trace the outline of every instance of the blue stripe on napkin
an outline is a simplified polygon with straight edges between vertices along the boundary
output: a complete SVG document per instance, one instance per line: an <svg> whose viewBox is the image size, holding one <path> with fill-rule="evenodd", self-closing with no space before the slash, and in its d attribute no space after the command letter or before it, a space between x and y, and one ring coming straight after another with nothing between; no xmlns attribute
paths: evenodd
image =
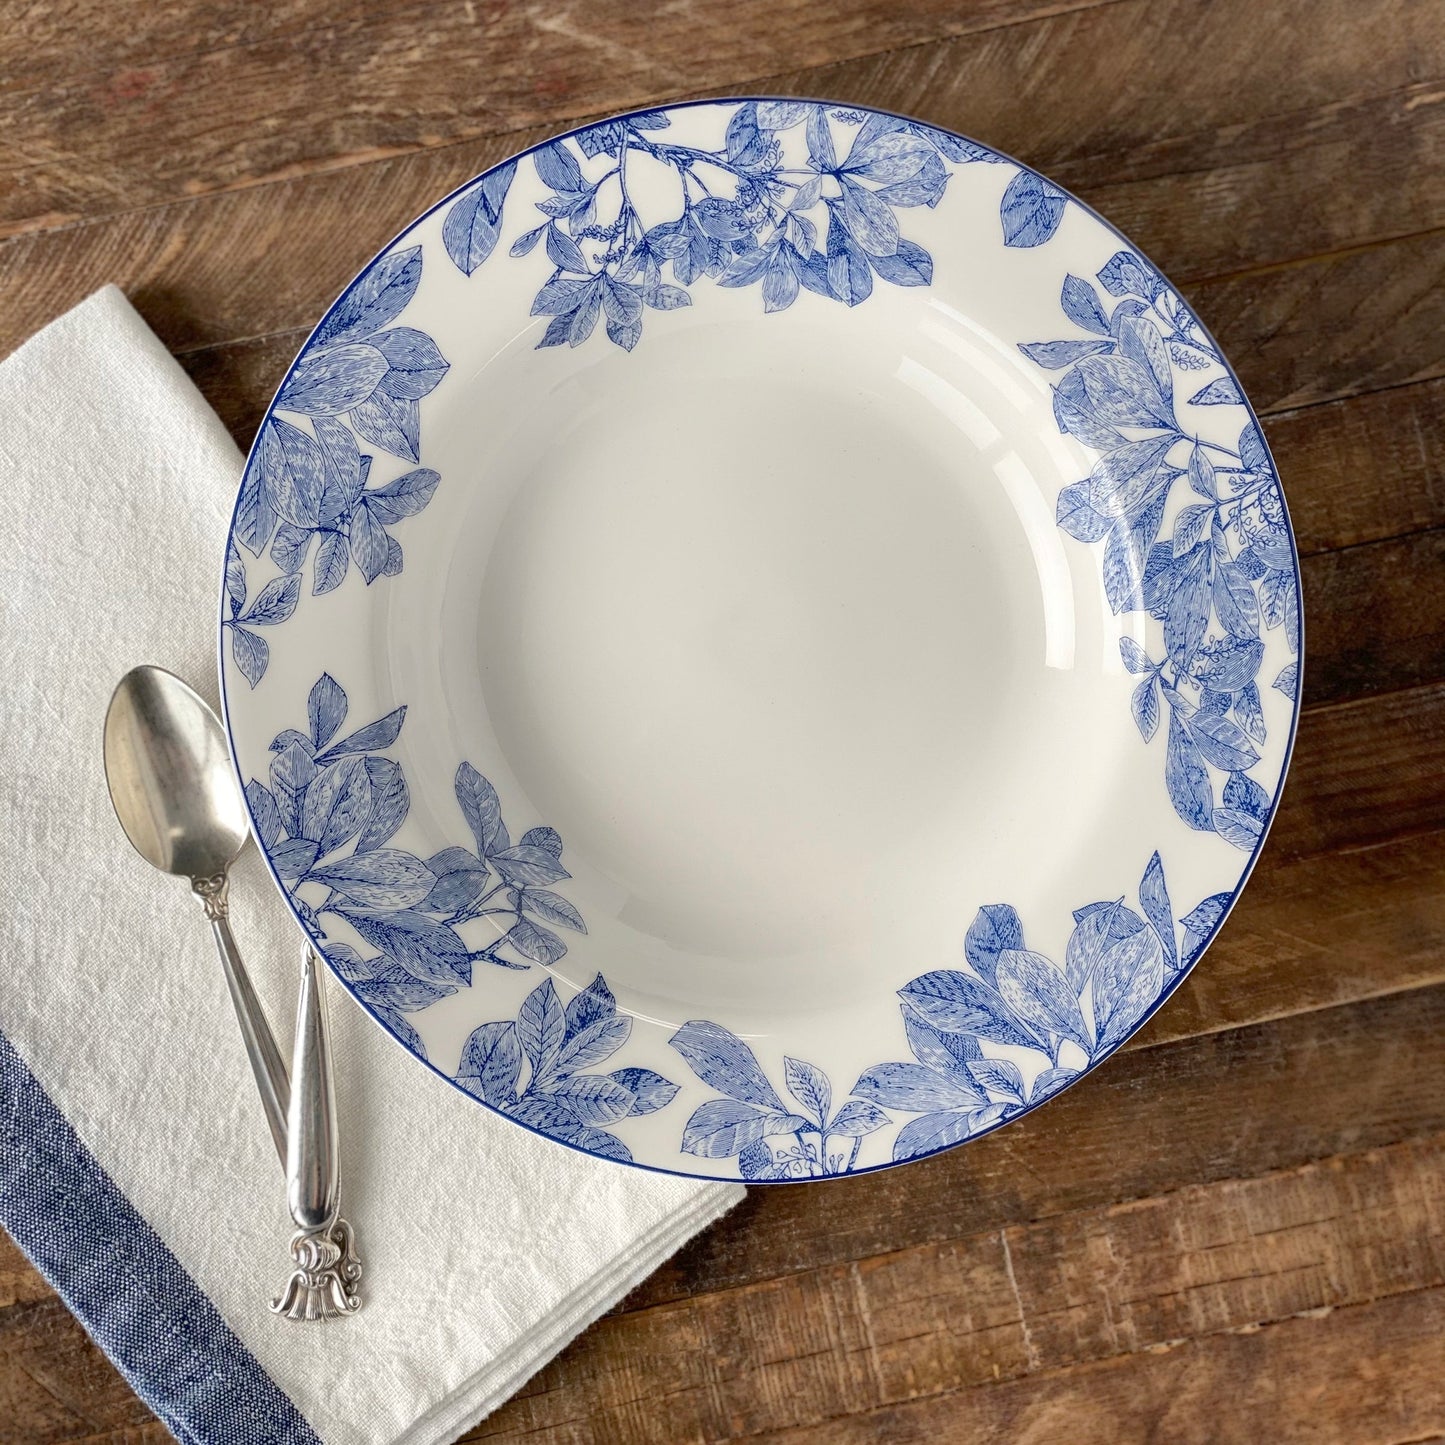
<svg viewBox="0 0 1445 1445"><path fill-rule="evenodd" d="M91 1154L4 1036L0 1033L0 1221L146 1403L180 1441L204 1445L266 1441L289 1445L322 1445L314 1430L228 1327L221 1315Z"/></svg>

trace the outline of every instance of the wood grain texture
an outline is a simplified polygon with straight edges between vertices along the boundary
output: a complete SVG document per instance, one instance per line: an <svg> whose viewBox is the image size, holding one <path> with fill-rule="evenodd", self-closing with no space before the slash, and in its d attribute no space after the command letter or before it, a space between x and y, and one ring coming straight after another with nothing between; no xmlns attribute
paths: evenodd
<svg viewBox="0 0 1445 1445"><path fill-rule="evenodd" d="M1268 1325L1303 1313L1350 1307L1445 1284L1445 1139L1436 1137L1248 1179L1233 1179L1121 1204L954 1238L609 1318L540 1375L469 1439L576 1442L696 1442L755 1436L932 1397L1169 1348L1177 1342Z"/></svg>
<svg viewBox="0 0 1445 1445"><path fill-rule="evenodd" d="M1180 284L1241 371L1280 466L1303 559L1307 620L1306 705L1284 803L1257 873L1206 959L1127 1049L1046 1108L971 1146L895 1171L817 1186L760 1190L638 1288L474 1436L579 1445L781 1440L793 1445L887 1441L1410 1442L1445 1436L1439 1341L1445 1322L1445 698L1445 17L1437 0L839 0L668 0L649 8L612 0L275 0L158 0L148 5L0 3L0 355L104 281L120 282L244 445L307 329L365 258L442 193L519 148L600 111L703 93L794 92L895 109L975 135L1039 167L1107 215ZM17 1251L0 1237L0 1440L151 1445L167 1437Z"/></svg>
<svg viewBox="0 0 1445 1445"><path fill-rule="evenodd" d="M0 127L11 140L0 163L0 232L62 224L82 216L167 201L177 195L236 187L609 110L626 109L674 95L949 35L973 32L1099 0L978 0L964 8L939 0L849 0L824 7L801 0L732 0L642 7L618 0L586 6L483 0L474 4L440 3L353 17L317 27L143 63L137 54L120 70L101 63L82 83L0 93ZM160 149L153 142L159 128L168 140Z"/></svg>

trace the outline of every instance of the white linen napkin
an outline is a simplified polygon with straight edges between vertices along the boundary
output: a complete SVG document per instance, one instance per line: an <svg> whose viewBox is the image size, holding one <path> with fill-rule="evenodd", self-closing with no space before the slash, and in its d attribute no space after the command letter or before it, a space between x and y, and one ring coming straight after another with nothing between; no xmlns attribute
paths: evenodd
<svg viewBox="0 0 1445 1445"><path fill-rule="evenodd" d="M202 913L183 882L156 874L128 847L108 804L101 763L101 725L110 692L122 672L145 660L174 669L214 703L219 559L241 459L219 420L117 289L96 293L0 364L0 1212L0 1218L177 1437L197 1441L444 1442L497 1406L572 1337L743 1194L737 1185L703 1185L591 1159L512 1125L466 1099L405 1055L333 983L330 992L342 1135L343 1203L366 1267L360 1315L316 1326L280 1320L266 1306L287 1277L289 1227L282 1180ZM233 926L276 1031L289 1052L301 937L250 848L232 873Z"/></svg>

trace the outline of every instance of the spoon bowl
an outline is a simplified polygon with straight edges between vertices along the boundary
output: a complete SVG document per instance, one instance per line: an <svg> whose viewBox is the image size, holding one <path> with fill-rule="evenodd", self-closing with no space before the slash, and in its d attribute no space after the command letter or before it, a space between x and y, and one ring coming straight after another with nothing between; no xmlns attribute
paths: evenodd
<svg viewBox="0 0 1445 1445"><path fill-rule="evenodd" d="M195 880L225 873L246 842L248 825L221 724L203 699L173 673L146 664L130 671L120 680L109 705L104 726L104 765L111 798L119 822L135 850L158 870Z"/></svg>

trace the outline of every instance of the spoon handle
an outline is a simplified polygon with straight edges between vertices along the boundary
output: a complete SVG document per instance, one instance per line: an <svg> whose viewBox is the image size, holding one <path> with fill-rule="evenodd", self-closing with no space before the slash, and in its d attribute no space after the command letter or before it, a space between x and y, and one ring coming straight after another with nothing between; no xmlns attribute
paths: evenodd
<svg viewBox="0 0 1445 1445"><path fill-rule="evenodd" d="M308 946L304 951L293 1060L294 1090L289 1111L287 1170L288 1202L297 1230L290 1247L295 1268L283 1294L272 1303L272 1310L293 1319L317 1319L353 1313L361 1304L356 1288L361 1272L350 1225L339 1218L339 1146L323 980L314 950Z"/></svg>
<svg viewBox="0 0 1445 1445"><path fill-rule="evenodd" d="M194 880L193 889L205 907L269 1127L283 1165L287 1157L287 1120L290 1102L290 1088L286 1065L239 953L229 925L226 877Z"/></svg>

